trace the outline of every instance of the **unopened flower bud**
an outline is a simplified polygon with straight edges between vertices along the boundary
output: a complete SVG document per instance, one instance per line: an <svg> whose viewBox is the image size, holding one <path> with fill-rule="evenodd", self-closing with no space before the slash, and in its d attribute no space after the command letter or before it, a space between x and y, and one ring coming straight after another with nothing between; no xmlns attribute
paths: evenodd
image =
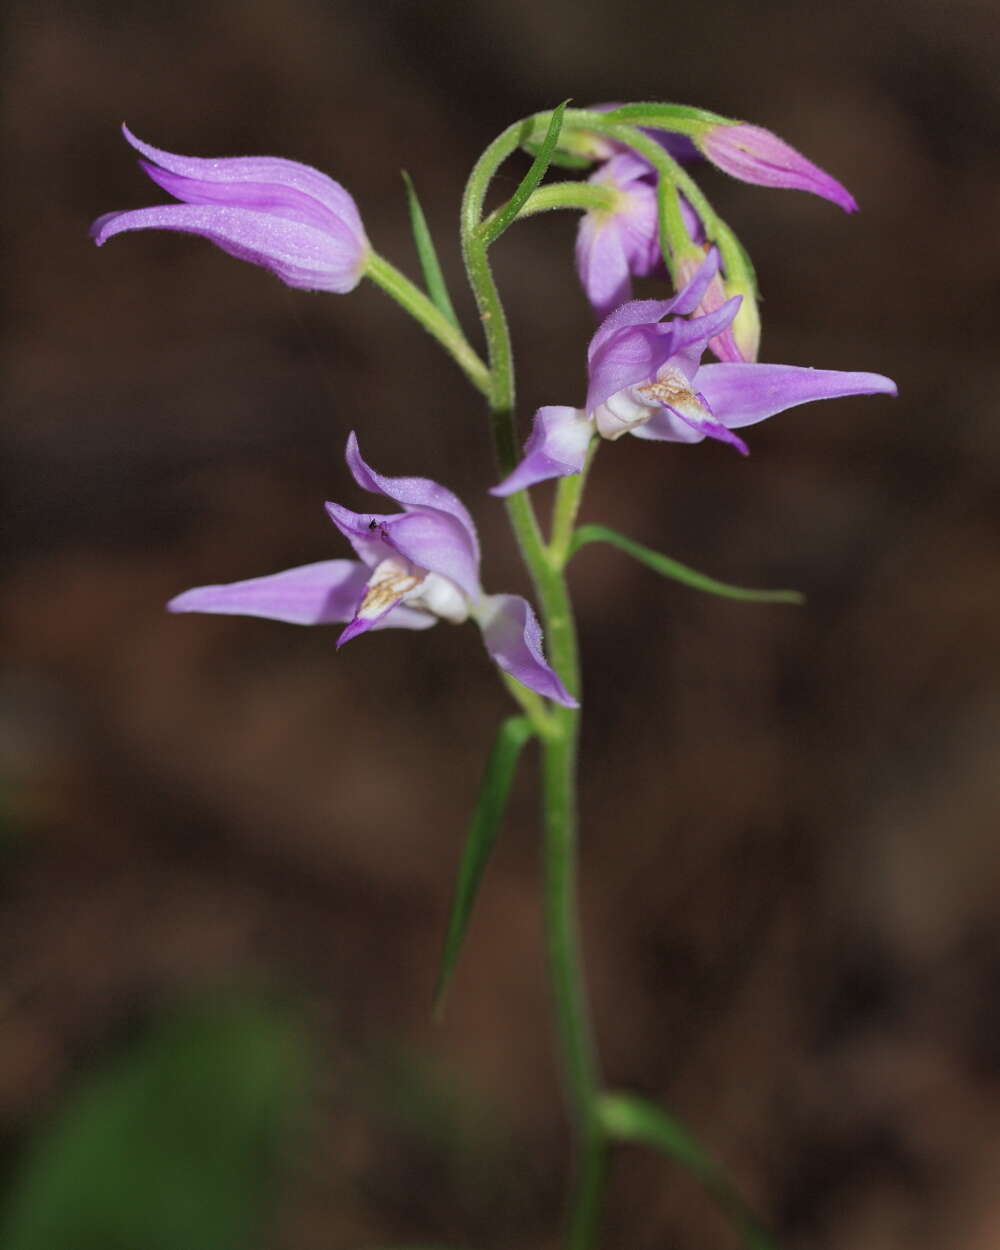
<svg viewBox="0 0 1000 1250"><path fill-rule="evenodd" d="M834 202L848 212L857 211L857 203L844 186L770 131L762 127L743 122L729 123L710 123L693 136L701 152L719 168L740 180L757 185L804 190Z"/></svg>

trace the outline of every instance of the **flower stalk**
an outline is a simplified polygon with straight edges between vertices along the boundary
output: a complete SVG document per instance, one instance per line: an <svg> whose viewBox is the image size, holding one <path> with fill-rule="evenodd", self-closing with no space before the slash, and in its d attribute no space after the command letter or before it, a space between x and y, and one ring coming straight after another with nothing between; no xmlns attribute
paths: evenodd
<svg viewBox="0 0 1000 1250"><path fill-rule="evenodd" d="M427 295L399 270L379 254L372 252L368 259L365 274L431 334L460 367L474 387L482 393L487 393L490 383L488 369L462 332L432 301Z"/></svg>

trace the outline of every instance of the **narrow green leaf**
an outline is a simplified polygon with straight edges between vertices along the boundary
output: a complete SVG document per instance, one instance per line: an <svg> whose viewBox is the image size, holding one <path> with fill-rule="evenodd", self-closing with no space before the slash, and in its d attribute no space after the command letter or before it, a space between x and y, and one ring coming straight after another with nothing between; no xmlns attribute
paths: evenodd
<svg viewBox="0 0 1000 1250"><path fill-rule="evenodd" d="M406 189L413 236L428 296L439 311L458 329L459 325L447 288L427 222L408 171L403 170L402 175Z"/></svg>
<svg viewBox="0 0 1000 1250"><path fill-rule="evenodd" d="M724 1170L677 1119L645 1100L633 1095L605 1094L599 1100L598 1115L605 1132L613 1139L647 1146L677 1161L695 1176L734 1226L738 1228L749 1250L779 1250L777 1242L740 1195Z"/></svg>
<svg viewBox="0 0 1000 1250"><path fill-rule="evenodd" d="M614 546L660 574L707 593L747 602L802 604L805 600L800 592L792 590L764 590L740 587L716 580L664 555L646 547L602 525L591 524L582 526L576 530L570 548L570 556L589 543L602 542Z"/></svg>
<svg viewBox="0 0 1000 1250"><path fill-rule="evenodd" d="M485 767L458 872L433 1001L435 1014L440 1016L445 995L467 928L482 876L496 840L520 751L535 732L527 717L516 716L506 720L501 725Z"/></svg>
<svg viewBox="0 0 1000 1250"><path fill-rule="evenodd" d="M498 213L492 214L480 228L482 243L488 247L511 225L529 197L538 186L551 163L562 126L563 115L568 104L568 100L562 103L553 111L546 135L527 173L512 196Z"/></svg>

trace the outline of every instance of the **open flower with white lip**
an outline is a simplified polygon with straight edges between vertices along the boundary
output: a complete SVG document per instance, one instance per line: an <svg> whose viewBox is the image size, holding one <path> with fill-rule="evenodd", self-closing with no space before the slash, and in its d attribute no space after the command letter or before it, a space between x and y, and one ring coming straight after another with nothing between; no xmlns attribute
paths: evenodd
<svg viewBox="0 0 1000 1250"><path fill-rule="evenodd" d="M338 647L361 633L382 628L426 629L442 619L457 624L472 618L481 629L488 653L500 668L533 691L571 708L578 705L543 657L541 628L528 601L517 595L483 595L479 580L480 551L476 531L468 511L453 493L429 479L388 477L378 474L362 459L355 434L349 435L345 458L355 480L362 489L387 497L403 507L402 513L378 514L354 512L335 503L325 504L330 518L354 549L358 559L324 561L232 584L197 587L170 600L169 610L257 616L299 624L348 623L338 638Z"/></svg>
<svg viewBox="0 0 1000 1250"><path fill-rule="evenodd" d="M168 153L139 140L123 125L124 137L145 159L139 162L149 177L181 203L106 214L92 223L91 234L98 246L117 233L145 229L165 229L202 235L230 254L273 271L289 287L345 293L355 289L364 273L371 250L354 200L344 187L320 171L299 162L273 157L197 158Z"/></svg>
<svg viewBox="0 0 1000 1250"><path fill-rule="evenodd" d="M691 282L671 300L627 302L603 320L588 348L588 392L584 408L550 406L539 409L520 465L490 493L504 496L546 479L581 472L593 434L612 441L627 433L648 440L696 443L708 437L729 443L745 455L747 446L732 430L751 425L801 403L856 394L896 394L896 383L881 374L825 370L785 365L730 362L699 364L708 343L732 322L741 301L736 296L705 315L693 317L719 267L714 248Z"/></svg>

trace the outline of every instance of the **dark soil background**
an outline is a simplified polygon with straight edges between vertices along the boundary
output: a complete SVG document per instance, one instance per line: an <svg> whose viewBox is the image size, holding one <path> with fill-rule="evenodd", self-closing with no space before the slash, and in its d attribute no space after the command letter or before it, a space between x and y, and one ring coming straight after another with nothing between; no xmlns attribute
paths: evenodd
<svg viewBox="0 0 1000 1250"><path fill-rule="evenodd" d="M0 1136L8 1162L84 1076L124 1046L164 1004L241 985L283 994L307 1022L318 1064L268 1250L333 1250L405 1240L511 1249L555 1246L567 1156L540 964L534 760L523 770L442 1026L427 1011L453 873L481 764L507 703L472 629L375 635L335 655L332 632L225 618L167 616L162 603L181 589L345 554L321 502L363 506L341 460L350 428L381 472L434 475L469 499L483 529L488 587L523 590L497 505L481 408L449 361L369 284L345 299L298 293L194 238L147 232L93 248L86 226L99 213L163 201L117 132L122 118L154 145L194 155L277 153L321 167L350 187L378 250L415 273L399 169L413 173L456 291L462 282L454 230L464 177L481 148L512 119L562 100L678 99L770 126L847 184L863 208L853 219L815 197L739 185L708 169L701 180L755 257L765 298L763 359L889 373L902 394L802 407L751 431L748 462L721 446L649 446L627 438L600 456L585 513L724 579L804 589L806 608L755 607L697 596L606 550L587 549L573 570L586 667L582 879L588 960L608 1081L661 1099L697 1129L790 1246L808 1250L995 1250L1000 1240L1000 861L997 311L1000 282L1000 12L989 0L825 5L596 3L60 2L9 2L4 118L8 310L0 761L9 812L0 901ZM578 400L590 315L573 275L570 216L523 223L496 252L520 358L522 410ZM661 1160L626 1149L615 1163L605 1244L613 1250L700 1250L737 1244L691 1180Z"/></svg>

